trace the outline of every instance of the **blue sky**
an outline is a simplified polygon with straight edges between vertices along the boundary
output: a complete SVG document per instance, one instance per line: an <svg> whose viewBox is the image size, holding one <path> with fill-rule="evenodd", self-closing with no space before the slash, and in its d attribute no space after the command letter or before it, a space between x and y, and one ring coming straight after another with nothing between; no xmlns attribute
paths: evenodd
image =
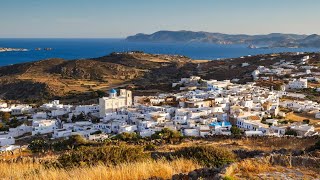
<svg viewBox="0 0 320 180"><path fill-rule="evenodd" d="M97 38L101 37L110 38L127 37L125 36L140 33L151 33L160 30L186 30L216 32L237 34L241 33L250 34L264 34L274 32L306 34L320 33L320 26L319 22L320 14L320 1L316 0L0 0L0 37L8 38L29 37L67 37L74 38L78 37L89 38Z"/></svg>

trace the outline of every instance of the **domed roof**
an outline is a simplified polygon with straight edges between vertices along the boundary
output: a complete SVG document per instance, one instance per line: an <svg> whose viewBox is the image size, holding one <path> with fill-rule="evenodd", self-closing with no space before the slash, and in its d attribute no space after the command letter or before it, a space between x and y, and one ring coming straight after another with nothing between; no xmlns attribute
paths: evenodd
<svg viewBox="0 0 320 180"><path fill-rule="evenodd" d="M111 89L109 92L109 93L116 94L118 92L114 89Z"/></svg>

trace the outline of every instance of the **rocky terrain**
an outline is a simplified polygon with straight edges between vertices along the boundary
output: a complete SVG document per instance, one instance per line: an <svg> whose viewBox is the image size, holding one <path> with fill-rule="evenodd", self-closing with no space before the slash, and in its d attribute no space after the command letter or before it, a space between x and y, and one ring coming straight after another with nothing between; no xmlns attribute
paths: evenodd
<svg viewBox="0 0 320 180"><path fill-rule="evenodd" d="M158 55L148 54L141 52L130 52L128 53L113 53L109 55L97 58L76 60L51 59L8 66L0 67L0 98L10 100L21 100L31 102L35 102L54 98L67 99L96 99L98 95L110 88L125 86L130 89L133 89L135 93L154 93L172 90L171 83L177 81L183 77L188 77L191 75L198 75L205 79L215 79L219 80L239 78L241 83L251 81L251 72L260 65L270 65L282 59L299 59L304 55L295 55L291 53L263 55L213 61L193 60L187 57L175 55ZM249 66L241 67L244 62L249 63ZM319 58L318 53L315 58Z"/></svg>
<svg viewBox="0 0 320 180"><path fill-rule="evenodd" d="M186 43L195 42L202 42L218 44L244 44L251 45L251 47L259 46L271 48L274 47L320 47L320 36L316 34L310 35L287 34L277 33L273 33L265 35L251 35L239 34L235 35L218 33L203 32L181 31L159 31L152 34L135 34L137 35L127 37L127 41L140 42L188 42Z"/></svg>

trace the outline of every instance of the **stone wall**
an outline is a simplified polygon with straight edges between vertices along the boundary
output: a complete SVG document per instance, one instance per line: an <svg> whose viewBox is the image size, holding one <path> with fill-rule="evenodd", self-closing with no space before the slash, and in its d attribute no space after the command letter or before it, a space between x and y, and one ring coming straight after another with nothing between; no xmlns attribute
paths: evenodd
<svg viewBox="0 0 320 180"><path fill-rule="evenodd" d="M320 158L311 157L307 156L295 156L277 155L272 155L268 157L265 158L269 158L269 162L274 165L286 166L291 167L307 167L320 168Z"/></svg>
<svg viewBox="0 0 320 180"><path fill-rule="evenodd" d="M237 167L237 163L229 163L231 164L226 164L226 165L220 168L205 168L197 169L188 173L189 174L181 174L183 173L177 174L172 176L172 180L197 180L200 178L202 179L219 180L223 179L226 176L228 176L234 172L234 171Z"/></svg>

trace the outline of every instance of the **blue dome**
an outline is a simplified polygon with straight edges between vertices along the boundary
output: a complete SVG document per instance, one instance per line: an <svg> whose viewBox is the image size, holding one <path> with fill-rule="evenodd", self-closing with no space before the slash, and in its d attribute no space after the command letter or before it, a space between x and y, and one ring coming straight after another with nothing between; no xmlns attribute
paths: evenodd
<svg viewBox="0 0 320 180"><path fill-rule="evenodd" d="M109 93L116 94L118 92L114 89L111 89L109 92Z"/></svg>

